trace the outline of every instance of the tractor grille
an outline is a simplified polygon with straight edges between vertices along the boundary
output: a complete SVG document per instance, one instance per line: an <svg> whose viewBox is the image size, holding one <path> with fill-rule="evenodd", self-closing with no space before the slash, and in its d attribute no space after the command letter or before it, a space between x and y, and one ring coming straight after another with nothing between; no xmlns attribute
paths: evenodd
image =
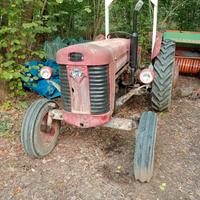
<svg viewBox="0 0 200 200"><path fill-rule="evenodd" d="M90 91L90 106L91 114L98 114L96 115L102 114L108 112L110 107L109 96L110 92L109 85L109 70L108 65L105 65L101 66L88 66L89 79Z"/></svg>
<svg viewBox="0 0 200 200"><path fill-rule="evenodd" d="M61 89L61 95L62 105L63 109L69 112L71 111L71 104L70 91L69 84L67 76L67 72L66 67L65 65L60 65L59 70L59 74Z"/></svg>

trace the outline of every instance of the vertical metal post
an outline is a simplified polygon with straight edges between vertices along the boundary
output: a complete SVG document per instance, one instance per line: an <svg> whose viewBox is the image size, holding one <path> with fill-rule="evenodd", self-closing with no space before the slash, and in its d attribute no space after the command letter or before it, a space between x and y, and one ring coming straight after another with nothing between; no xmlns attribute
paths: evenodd
<svg viewBox="0 0 200 200"><path fill-rule="evenodd" d="M158 9L158 0L151 0L152 3L154 7L153 18L153 27L152 42L152 52L153 52L156 40L157 28L157 23Z"/></svg>
<svg viewBox="0 0 200 200"><path fill-rule="evenodd" d="M114 0L105 0L105 34L106 40L109 33L109 8L111 4L113 1Z"/></svg>
<svg viewBox="0 0 200 200"><path fill-rule="evenodd" d="M105 6L105 36L107 40L107 37L109 33L109 7L106 6L106 3Z"/></svg>

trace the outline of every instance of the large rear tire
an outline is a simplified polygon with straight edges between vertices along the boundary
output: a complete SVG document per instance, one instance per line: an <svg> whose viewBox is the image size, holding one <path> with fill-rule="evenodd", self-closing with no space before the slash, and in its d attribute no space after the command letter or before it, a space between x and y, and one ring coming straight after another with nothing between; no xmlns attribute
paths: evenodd
<svg viewBox="0 0 200 200"><path fill-rule="evenodd" d="M162 111L169 110L171 106L172 93L173 89L173 82L175 74L175 43L171 41L167 40L162 42L160 53L155 60L154 67L154 71L155 75L154 80L152 86L152 93L151 100L153 109L160 112Z"/></svg>
<svg viewBox="0 0 200 200"><path fill-rule="evenodd" d="M139 126L136 132L136 142L134 160L134 171L135 179L140 181L141 182L149 182L152 176L153 176L154 156L154 152L156 139L157 123L157 117L156 113L152 112L144 112L141 117L140 121Z"/></svg>
<svg viewBox="0 0 200 200"><path fill-rule="evenodd" d="M55 102L45 99L41 99L36 101L29 107L29 108L26 113L23 120L21 132L21 141L24 149L27 154L32 157L39 158L43 157L50 153L54 148L57 142L58 137L60 129L60 121L56 120L53 120L50 130L48 129L47 124L47 120L49 111L56 108L57 106Z"/></svg>

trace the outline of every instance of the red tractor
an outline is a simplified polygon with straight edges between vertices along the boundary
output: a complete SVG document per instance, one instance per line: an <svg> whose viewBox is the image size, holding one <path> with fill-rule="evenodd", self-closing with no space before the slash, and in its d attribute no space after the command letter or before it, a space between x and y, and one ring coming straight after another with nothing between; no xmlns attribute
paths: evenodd
<svg viewBox="0 0 200 200"><path fill-rule="evenodd" d="M139 95L150 91L153 110L162 111L170 109L173 84L175 43L168 41L163 41L158 55L154 58L150 67L141 70L137 64L137 58L138 36L136 26L137 16L143 4L142 0L139 0L135 7L134 16L134 27L133 33L129 39L123 38L110 38L105 40L89 42L83 44L73 45L62 49L57 52L57 62L60 66L59 74L62 104L62 108L60 108L55 101L44 99L38 100L31 105L24 116L21 133L21 139L25 152L30 156L38 158L45 156L51 152L55 146L57 141L61 124L60 122L64 121L79 128L88 128L101 126L126 130L131 130L137 127L136 142L134 155L134 172L136 180L143 182L148 182L153 175L154 151L156 138L157 122L157 115L153 112L144 112L140 119L134 116L130 119L114 118L114 109L122 105L134 95ZM48 68L44 68L41 73L42 77L48 79L52 75ZM117 94L121 86L126 87L126 93L118 98Z"/></svg>

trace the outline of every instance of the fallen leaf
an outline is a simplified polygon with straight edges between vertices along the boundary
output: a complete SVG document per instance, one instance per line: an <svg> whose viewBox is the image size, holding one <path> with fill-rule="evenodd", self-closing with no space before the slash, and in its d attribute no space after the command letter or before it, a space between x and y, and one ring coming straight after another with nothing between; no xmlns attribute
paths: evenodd
<svg viewBox="0 0 200 200"><path fill-rule="evenodd" d="M162 183L159 187L162 192L164 192L166 188L166 183Z"/></svg>
<svg viewBox="0 0 200 200"><path fill-rule="evenodd" d="M22 188L18 186L15 190L14 194L16 195L17 194L22 192Z"/></svg>

